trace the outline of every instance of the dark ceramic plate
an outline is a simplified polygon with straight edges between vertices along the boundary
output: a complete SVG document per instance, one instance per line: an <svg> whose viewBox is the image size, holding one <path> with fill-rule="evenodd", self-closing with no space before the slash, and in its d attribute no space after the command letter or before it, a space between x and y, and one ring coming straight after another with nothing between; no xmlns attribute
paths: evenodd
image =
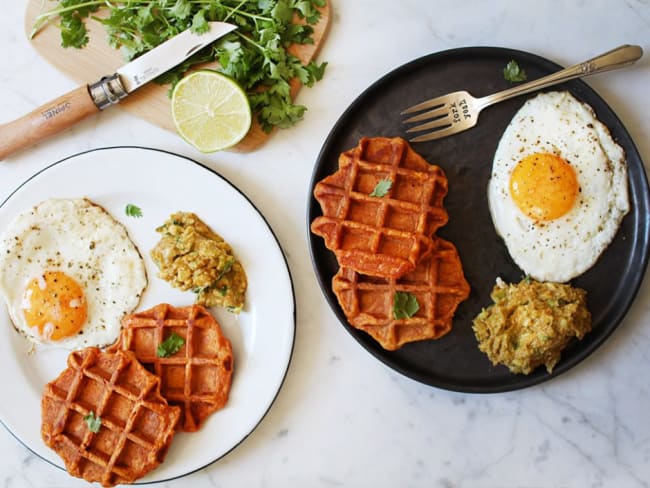
<svg viewBox="0 0 650 488"><path fill-rule="evenodd" d="M483 111L477 127L442 140L413 144L414 149L430 162L440 165L449 177L449 192L445 202L449 215L449 223L438 231L438 235L455 243L461 256L466 277L473 289L469 298L458 307L452 331L441 339L407 344L397 351L385 351L370 336L349 326L331 288L331 280L338 268L334 255L326 249L321 238L310 233L311 256L322 290L341 323L358 342L386 365L422 383L450 390L481 393L515 390L545 381L562 373L579 363L602 344L622 320L637 293L647 265L650 206L648 184L640 156L623 124L598 94L582 81L576 80L557 86L552 90L569 90L576 98L589 104L627 154L631 208L614 240L602 255L595 266L571 283L588 291L588 306L593 316L593 330L581 341L569 344L551 375L542 367L527 376L511 374L504 366L494 367L479 349L471 327L472 320L482 308L491 304L490 293L497 275L509 282L519 281L523 274L510 258L503 242L495 232L489 212L486 191L493 155L503 131L527 97L523 96L493 106ZM387 74L359 96L340 118L329 135L319 155L310 186L337 169L339 153L356 145L362 136L406 136L400 122L399 111L425 99L459 90L467 90L475 96L483 96L508 88L501 69L513 58L526 70L529 81L562 68L558 65L534 54L503 48L473 47L440 52L417 59ZM322 212L312 196L308 209L308 224Z"/></svg>

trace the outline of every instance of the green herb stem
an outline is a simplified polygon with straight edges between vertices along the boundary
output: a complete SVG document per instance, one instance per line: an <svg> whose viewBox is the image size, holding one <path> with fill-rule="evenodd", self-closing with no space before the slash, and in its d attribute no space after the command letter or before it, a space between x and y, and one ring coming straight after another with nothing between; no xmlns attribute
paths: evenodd
<svg viewBox="0 0 650 488"><path fill-rule="evenodd" d="M30 38L34 36L42 26L44 22L54 17L70 12L74 12L84 8L105 6L110 9L124 9L138 7L146 7L150 5L158 4L160 0L127 0L115 2L111 2L108 0L91 0L84 2L67 6L62 6L56 7L39 14L35 18L35 25L31 33ZM247 3L247 0L241 0L236 7L229 6L218 0L189 0L188 3L201 6L206 5L210 6L214 5L218 5L230 13L223 21L227 21L232 15L237 14L251 19L267 21L271 22L273 19L265 16L254 14L241 10L241 6ZM171 11L171 7L164 8L164 10Z"/></svg>
<svg viewBox="0 0 650 488"><path fill-rule="evenodd" d="M260 52L264 53L265 51L265 47L257 43L252 39L250 37L243 34L241 32L235 31L234 33L241 39L245 41L247 43L257 48Z"/></svg>

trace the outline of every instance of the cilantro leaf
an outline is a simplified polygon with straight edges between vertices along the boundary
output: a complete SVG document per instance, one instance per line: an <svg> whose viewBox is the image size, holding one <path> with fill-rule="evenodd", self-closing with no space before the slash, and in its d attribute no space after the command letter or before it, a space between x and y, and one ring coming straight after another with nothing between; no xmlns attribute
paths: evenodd
<svg viewBox="0 0 650 488"><path fill-rule="evenodd" d="M506 80L512 82L518 82L525 81L527 78L526 72L521 68L515 60L511 60L506 66L503 70L503 75Z"/></svg>
<svg viewBox="0 0 650 488"><path fill-rule="evenodd" d="M178 352L182 347L185 343L185 339L176 333L172 333L165 341L158 345L157 350L157 356L161 358L165 358L170 356Z"/></svg>
<svg viewBox="0 0 650 488"><path fill-rule="evenodd" d="M395 319L400 319L411 318L419 309L419 304L415 296L407 292L401 292L397 291L394 296L392 313Z"/></svg>
<svg viewBox="0 0 650 488"><path fill-rule="evenodd" d="M101 417L95 416L94 411L89 411L91 412L82 418L86 423L90 431L94 433L98 433L100 429L101 423Z"/></svg>
<svg viewBox="0 0 650 488"><path fill-rule="evenodd" d="M311 87L316 81L320 81L323 77L328 63L325 62L318 64L316 62L312 61L304 68L309 72L311 76L310 81L305 82L305 85Z"/></svg>
<svg viewBox="0 0 650 488"><path fill-rule="evenodd" d="M139 218L143 216L142 210L137 206L130 203L126 205L125 210L125 214L128 216L132 217Z"/></svg>
<svg viewBox="0 0 650 488"><path fill-rule="evenodd" d="M175 4L171 8L170 13L175 17L181 20L185 20L191 15L192 7L188 0L177 0Z"/></svg>
<svg viewBox="0 0 650 488"><path fill-rule="evenodd" d="M61 26L61 47L84 47L89 41L88 34L84 24L79 16L71 16L71 17L62 21Z"/></svg>
<svg viewBox="0 0 650 488"><path fill-rule="evenodd" d="M272 17L281 24L285 24L290 23L293 15L293 11L288 1L284 0L278 0L275 6L271 12Z"/></svg>
<svg viewBox="0 0 650 488"><path fill-rule="evenodd" d="M384 197L392 187L392 180L386 178L379 181L378 182L373 190L369 195L375 197Z"/></svg>
<svg viewBox="0 0 650 488"><path fill-rule="evenodd" d="M198 34L202 34L208 32L210 28L210 26L207 21L205 17L205 10L200 10L194 14L192 20L192 31Z"/></svg>

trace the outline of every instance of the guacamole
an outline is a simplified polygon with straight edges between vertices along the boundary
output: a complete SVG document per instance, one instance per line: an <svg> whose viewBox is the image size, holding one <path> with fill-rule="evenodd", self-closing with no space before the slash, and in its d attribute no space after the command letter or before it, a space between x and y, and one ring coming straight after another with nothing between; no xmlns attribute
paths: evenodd
<svg viewBox="0 0 650 488"><path fill-rule="evenodd" d="M161 226L155 230L161 234L160 240L151 251L151 256L159 269L158 276L181 290L191 290L196 293L196 303L208 307L218 306L223 307L234 313L238 313L243 309L247 284L246 274L240 262L235 258L231 247L223 238L214 232L193 213L183 212L176 212Z"/></svg>
<svg viewBox="0 0 650 488"><path fill-rule="evenodd" d="M591 315L586 306L586 291L566 284L543 282L525 279L517 284L496 283L491 294L494 304L482 310L473 322L473 329L481 351L485 353L494 365L503 364L509 368L512 373L529 374L540 365L544 365L550 374L560 358L561 352L574 337L580 339L591 330Z"/></svg>

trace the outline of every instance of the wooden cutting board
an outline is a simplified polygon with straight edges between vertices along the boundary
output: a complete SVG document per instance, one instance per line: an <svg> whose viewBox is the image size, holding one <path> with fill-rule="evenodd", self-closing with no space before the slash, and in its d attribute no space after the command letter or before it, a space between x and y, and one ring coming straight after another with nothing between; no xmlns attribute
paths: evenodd
<svg viewBox="0 0 650 488"><path fill-rule="evenodd" d="M54 26L50 25L43 28L31 41L36 51L57 69L80 84L94 83L103 76L114 73L116 69L126 63L121 54L107 43L104 28L98 22L87 21L90 41L84 49L61 48L60 31ZM170 100L167 94L169 87L150 83L135 91L116 106L157 126L175 132L170 109ZM330 21L330 1L322 10L321 20L314 27L314 44L291 46L290 51L305 63L311 61L317 54L326 36ZM242 152L255 150L269 138L270 134L264 133L258 123L254 122L249 134L231 150ZM31 33L35 18L41 12L42 0L28 0L25 21L25 28L28 38ZM292 92L294 100L301 86L297 79L292 85ZM47 2L45 8L52 8L53 2Z"/></svg>

